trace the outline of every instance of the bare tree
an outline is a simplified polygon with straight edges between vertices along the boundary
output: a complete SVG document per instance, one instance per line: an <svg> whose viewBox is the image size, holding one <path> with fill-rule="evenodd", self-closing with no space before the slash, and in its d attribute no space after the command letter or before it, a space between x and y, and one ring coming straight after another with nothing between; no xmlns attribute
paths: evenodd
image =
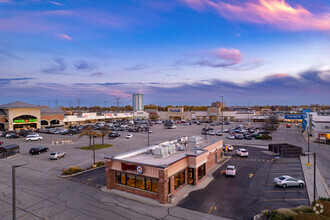
<svg viewBox="0 0 330 220"><path fill-rule="evenodd" d="M102 145L104 145L104 137L110 133L110 129L109 126L105 125L101 128L101 129L99 134L102 139Z"/></svg>
<svg viewBox="0 0 330 220"><path fill-rule="evenodd" d="M98 137L101 135L98 132L94 131L95 130L91 127L87 127L83 129L81 135L80 133L79 138L84 137L82 136L87 136L89 139L89 147L91 150L91 142L93 137Z"/></svg>

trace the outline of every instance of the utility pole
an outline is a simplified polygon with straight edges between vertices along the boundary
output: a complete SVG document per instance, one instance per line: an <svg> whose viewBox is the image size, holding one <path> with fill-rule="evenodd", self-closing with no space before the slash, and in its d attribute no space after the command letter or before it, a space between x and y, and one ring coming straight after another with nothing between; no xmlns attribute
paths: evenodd
<svg viewBox="0 0 330 220"><path fill-rule="evenodd" d="M78 98L78 116L80 113L80 98Z"/></svg>
<svg viewBox="0 0 330 220"><path fill-rule="evenodd" d="M56 98L55 103L56 109L58 106L58 100Z"/></svg>
<svg viewBox="0 0 330 220"><path fill-rule="evenodd" d="M20 165L12 165L12 214L13 220L16 220L16 176L15 178L16 173L15 169L18 167L24 166L28 164L22 164Z"/></svg>
<svg viewBox="0 0 330 220"><path fill-rule="evenodd" d="M224 124L223 117L223 96L221 96L221 103L220 108L221 106L221 111L222 125L222 136L224 132L223 131L223 122Z"/></svg>
<svg viewBox="0 0 330 220"><path fill-rule="evenodd" d="M116 99L117 112L119 112L120 96L117 96Z"/></svg>
<svg viewBox="0 0 330 220"><path fill-rule="evenodd" d="M316 153L314 153L314 185L313 183L314 187L314 204L315 206L316 196Z"/></svg>

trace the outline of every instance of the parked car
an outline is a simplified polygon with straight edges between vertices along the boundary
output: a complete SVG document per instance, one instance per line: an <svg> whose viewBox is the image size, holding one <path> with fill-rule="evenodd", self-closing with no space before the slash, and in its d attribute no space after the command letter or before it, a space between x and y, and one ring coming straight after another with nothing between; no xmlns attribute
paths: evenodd
<svg viewBox="0 0 330 220"><path fill-rule="evenodd" d="M44 146L40 146L38 147L30 148L29 153L32 154L39 154L43 152L48 152L49 150L49 148Z"/></svg>
<svg viewBox="0 0 330 220"><path fill-rule="evenodd" d="M107 138L114 139L120 136L120 133L116 132L113 132L109 134L108 136L109 137Z"/></svg>
<svg viewBox="0 0 330 220"><path fill-rule="evenodd" d="M4 143L0 141L0 145L2 145Z"/></svg>
<svg viewBox="0 0 330 220"><path fill-rule="evenodd" d="M215 135L215 132L213 131L209 131L208 134L211 135Z"/></svg>
<svg viewBox="0 0 330 220"><path fill-rule="evenodd" d="M33 141L41 141L43 138L37 134L33 134L31 135L27 135L26 137L26 141L30 141L28 142Z"/></svg>
<svg viewBox="0 0 330 220"><path fill-rule="evenodd" d="M126 137L126 139L130 139L134 136L131 134L127 134Z"/></svg>
<svg viewBox="0 0 330 220"><path fill-rule="evenodd" d="M225 172L226 176L236 176L236 167L231 165L228 165Z"/></svg>
<svg viewBox="0 0 330 220"><path fill-rule="evenodd" d="M7 138L13 139L14 138L20 138L22 137L18 134L7 134L6 137Z"/></svg>
<svg viewBox="0 0 330 220"><path fill-rule="evenodd" d="M58 159L65 156L67 154L64 152L54 152L50 153L50 157L51 161L53 159L59 160Z"/></svg>
<svg viewBox="0 0 330 220"><path fill-rule="evenodd" d="M303 187L305 184L303 180L296 179L290 176L285 175L278 177L274 178L274 182L277 186L281 186L281 187L285 188L289 186L298 186Z"/></svg>
<svg viewBox="0 0 330 220"><path fill-rule="evenodd" d="M252 139L251 135L246 134L245 136L244 134L244 138L247 140L251 140Z"/></svg>
<svg viewBox="0 0 330 220"><path fill-rule="evenodd" d="M227 150L229 151L233 151L234 149L234 147L232 145L228 144L227 144L223 146L224 151L225 150L227 146Z"/></svg>
<svg viewBox="0 0 330 220"><path fill-rule="evenodd" d="M240 148L236 150L236 154L242 157L242 156L246 156L247 157L249 155L247 150L243 148Z"/></svg>
<svg viewBox="0 0 330 220"><path fill-rule="evenodd" d="M235 136L230 134L231 135L227 135L227 139L235 139Z"/></svg>
<svg viewBox="0 0 330 220"><path fill-rule="evenodd" d="M218 136L222 136L222 132L221 131L217 131L216 134Z"/></svg>
<svg viewBox="0 0 330 220"><path fill-rule="evenodd" d="M237 134L236 133L235 138L240 140L243 139L243 135L239 134Z"/></svg>
<svg viewBox="0 0 330 220"><path fill-rule="evenodd" d="M291 128L291 125L290 124L286 124L286 128Z"/></svg>

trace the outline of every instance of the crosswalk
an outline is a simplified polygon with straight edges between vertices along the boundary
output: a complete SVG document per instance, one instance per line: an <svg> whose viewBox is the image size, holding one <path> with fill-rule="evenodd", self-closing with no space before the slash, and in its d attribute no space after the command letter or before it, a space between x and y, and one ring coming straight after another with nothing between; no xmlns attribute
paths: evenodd
<svg viewBox="0 0 330 220"><path fill-rule="evenodd" d="M289 133L300 134L303 132L299 131L289 131L277 130L279 131L275 131L275 133Z"/></svg>
<svg viewBox="0 0 330 220"><path fill-rule="evenodd" d="M256 162L269 162L271 163L277 160L273 159L266 159L250 158L231 158L231 160L243 161Z"/></svg>

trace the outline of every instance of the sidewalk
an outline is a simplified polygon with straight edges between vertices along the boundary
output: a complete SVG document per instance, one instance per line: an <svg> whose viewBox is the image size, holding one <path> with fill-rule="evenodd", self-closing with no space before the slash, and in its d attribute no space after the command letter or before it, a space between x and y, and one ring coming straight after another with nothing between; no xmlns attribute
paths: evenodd
<svg viewBox="0 0 330 220"><path fill-rule="evenodd" d="M216 170L228 161L231 157L229 156L224 156L222 160L211 167L208 171L207 175L203 181L199 184L197 186L193 186L188 184L186 185L181 189L177 192L175 194L172 199L171 203L166 204L162 204L155 200L144 197L129 193L117 190L112 189L112 190L107 189L106 187L102 187L101 190L105 192L109 193L126 198L138 201L147 204L155 206L173 207L177 205L180 201L186 197L187 197L190 192L202 189L206 187L214 178L212 175Z"/></svg>
<svg viewBox="0 0 330 220"><path fill-rule="evenodd" d="M313 155L310 155L310 160L311 166L306 165L308 161L308 156L302 156L300 157L304 175L305 179L306 186L310 203L314 202L313 201L314 195L314 159ZM320 197L324 197L328 198L330 195L330 191L324 179L321 175L319 170L317 166L316 167L316 200Z"/></svg>

